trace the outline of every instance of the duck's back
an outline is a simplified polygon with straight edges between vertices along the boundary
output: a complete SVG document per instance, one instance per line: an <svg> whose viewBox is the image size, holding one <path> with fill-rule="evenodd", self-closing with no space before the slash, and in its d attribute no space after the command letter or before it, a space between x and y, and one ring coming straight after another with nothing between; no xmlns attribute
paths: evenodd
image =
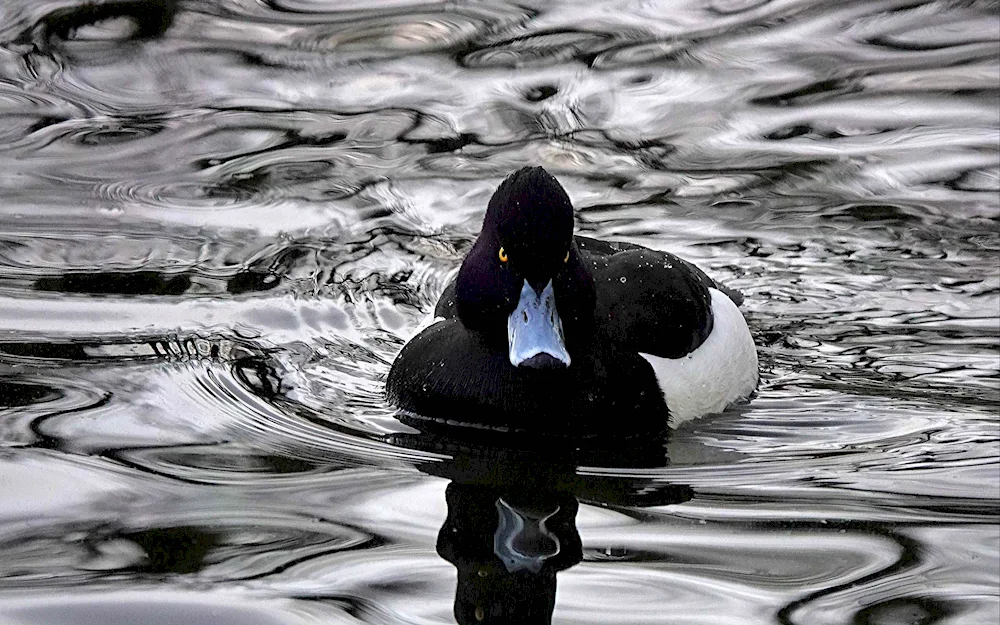
<svg viewBox="0 0 1000 625"><path fill-rule="evenodd" d="M672 425L701 415L719 412L735 401L750 396L758 383L758 363L755 346L745 320L737 306L743 302L742 294L715 282L695 266L671 254L624 243L612 243L578 236L577 243L593 262L597 296L598 326L611 336L613 343L634 349L651 367L670 412Z"/></svg>
<svg viewBox="0 0 1000 625"><path fill-rule="evenodd" d="M713 328L710 288L716 284L697 268L671 254L625 243L611 243L577 236L576 241L585 259L590 262L597 294L595 316L598 329L607 335L612 343L620 348L649 353L666 358L679 358L693 351L707 339Z"/></svg>

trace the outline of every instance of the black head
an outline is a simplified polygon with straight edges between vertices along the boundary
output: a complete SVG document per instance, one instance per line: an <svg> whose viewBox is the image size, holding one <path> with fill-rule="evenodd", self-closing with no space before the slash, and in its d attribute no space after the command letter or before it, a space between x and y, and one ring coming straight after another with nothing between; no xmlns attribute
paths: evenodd
<svg viewBox="0 0 1000 625"><path fill-rule="evenodd" d="M463 263L456 284L456 304L458 316L466 327L479 333L489 342L508 344L508 321L515 309L520 310L524 304L526 285L537 294L539 300L533 304L544 315L543 291L551 283L557 316L561 321L566 346L571 352L581 333L581 325L593 320L595 291L592 277L582 262L573 240L574 212L569 197L556 179L541 167L526 167L515 172L502 182L490 200L479 237ZM525 362L552 362L544 357L534 359L526 357Z"/></svg>
<svg viewBox="0 0 1000 625"><path fill-rule="evenodd" d="M541 167L530 167L519 170L507 178L499 187L489 202L480 239L489 232L495 232L507 258L508 268L535 286L541 287L561 269L573 241L574 213L570 199L558 181Z"/></svg>

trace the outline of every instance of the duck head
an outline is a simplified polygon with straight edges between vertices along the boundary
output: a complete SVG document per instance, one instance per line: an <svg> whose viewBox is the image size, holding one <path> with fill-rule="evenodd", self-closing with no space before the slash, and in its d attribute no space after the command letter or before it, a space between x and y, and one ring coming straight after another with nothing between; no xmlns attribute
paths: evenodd
<svg viewBox="0 0 1000 625"><path fill-rule="evenodd" d="M479 237L462 264L456 283L456 304L459 320L489 344L506 349L512 366L528 369L560 369L569 367L586 334L588 323L592 323L596 297L593 279L583 262L573 240L574 218L573 207L565 191L555 178L539 166L519 170L503 181L490 200Z"/></svg>

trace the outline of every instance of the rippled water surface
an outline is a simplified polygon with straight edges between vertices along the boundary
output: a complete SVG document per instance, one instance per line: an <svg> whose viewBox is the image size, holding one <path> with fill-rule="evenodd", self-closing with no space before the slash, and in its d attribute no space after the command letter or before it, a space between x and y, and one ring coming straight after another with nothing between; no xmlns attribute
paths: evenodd
<svg viewBox="0 0 1000 625"><path fill-rule="evenodd" d="M20 625L71 624L534 623L580 623L996 624L1000 607L998 411L1000 400L1000 165L1000 8L996 2L760 0L427 3L312 0L1 1L0 21L0 622ZM579 232L675 252L740 291L762 362L762 384L751 404L689 423L643 450L529 454L421 436L397 422L381 397L390 362L427 314L474 238L491 192L505 175L524 164L542 164L562 181L577 207ZM521 518L543 519L545 530L504 542Z"/></svg>

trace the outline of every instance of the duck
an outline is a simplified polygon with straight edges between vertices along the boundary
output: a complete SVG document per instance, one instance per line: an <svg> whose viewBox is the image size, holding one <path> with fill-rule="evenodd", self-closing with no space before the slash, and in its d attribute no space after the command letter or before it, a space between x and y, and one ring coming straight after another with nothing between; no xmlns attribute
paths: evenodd
<svg viewBox="0 0 1000 625"><path fill-rule="evenodd" d="M634 437L664 431L683 422L722 410L754 393L759 379L756 347L740 306L743 295L718 283L694 265L674 255L627 242L606 241L576 234L573 203L559 181L541 166L521 168L504 179L488 202L480 234L464 259L455 278L444 289L434 309L434 320L405 344L392 363L385 385L386 400L398 409L397 418L415 427L464 426L478 430L587 437L626 434Z"/></svg>

